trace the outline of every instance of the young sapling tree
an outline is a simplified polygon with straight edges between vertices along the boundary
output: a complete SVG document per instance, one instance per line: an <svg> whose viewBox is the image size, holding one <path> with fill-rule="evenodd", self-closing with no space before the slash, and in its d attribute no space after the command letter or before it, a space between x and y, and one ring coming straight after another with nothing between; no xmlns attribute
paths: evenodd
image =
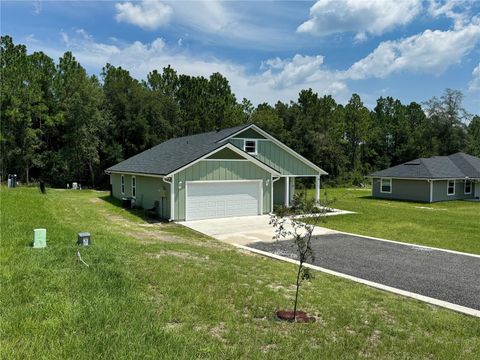
<svg viewBox="0 0 480 360"><path fill-rule="evenodd" d="M293 245L298 263L296 282L296 288L294 302L293 315L288 320L295 322L299 320L297 308L299 292L300 287L303 280L309 280L313 277L309 268L304 266L305 263L312 263L315 259L315 255L312 248L312 241L314 237L314 230L319 224L325 220L326 213L329 211L331 203L327 199L326 192L321 205L311 198L307 198L305 191L301 191L294 196L293 206L289 208L284 207L280 208L270 216L270 224L274 229L274 238L276 241L285 240L293 240ZM302 318L301 321L308 321L308 318ZM304 221L308 219L308 222Z"/></svg>

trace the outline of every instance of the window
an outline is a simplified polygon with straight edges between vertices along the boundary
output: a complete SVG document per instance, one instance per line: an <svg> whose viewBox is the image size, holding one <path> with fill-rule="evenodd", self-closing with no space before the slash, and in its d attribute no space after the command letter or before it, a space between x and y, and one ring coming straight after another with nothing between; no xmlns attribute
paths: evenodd
<svg viewBox="0 0 480 360"><path fill-rule="evenodd" d="M125 192L125 180L124 175L121 175L121 193L124 194Z"/></svg>
<svg viewBox="0 0 480 360"><path fill-rule="evenodd" d="M448 180L447 185L447 195L455 195L455 180Z"/></svg>
<svg viewBox="0 0 480 360"><path fill-rule="evenodd" d="M244 140L244 151L250 154L255 155L257 154L257 141L255 140Z"/></svg>
<svg viewBox="0 0 480 360"><path fill-rule="evenodd" d="M136 198L136 180L135 176L132 176L131 180L132 182L131 184L132 188L132 197L135 198Z"/></svg>
<svg viewBox="0 0 480 360"><path fill-rule="evenodd" d="M382 177L381 182L381 187L380 192L383 193L391 193L392 191L392 179L383 179Z"/></svg>
<svg viewBox="0 0 480 360"><path fill-rule="evenodd" d="M471 180L465 180L464 189L464 194L471 194L472 192L472 184Z"/></svg>

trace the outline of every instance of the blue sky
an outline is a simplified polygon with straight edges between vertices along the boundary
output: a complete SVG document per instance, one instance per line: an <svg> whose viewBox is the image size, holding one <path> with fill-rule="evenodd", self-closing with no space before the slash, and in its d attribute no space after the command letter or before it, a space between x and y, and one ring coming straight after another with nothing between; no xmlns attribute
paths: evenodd
<svg viewBox="0 0 480 360"><path fill-rule="evenodd" d="M16 43L25 43L30 51L43 51L56 60L66 51L72 51L90 74L98 74L106 62L128 69L135 78L143 79L153 69L161 69L169 64L180 73L208 76L213 72L219 71L228 78L238 99L248 98L254 103L296 100L300 89L311 88L320 94L331 94L341 103L347 102L353 92L359 93L366 105L372 109L378 96L392 96L406 103L413 101L421 102L440 95L446 87L461 90L465 96L464 104L468 111L480 114L480 0L360 0L276 1L153 1L28 1L1 2L1 33L11 35Z"/></svg>

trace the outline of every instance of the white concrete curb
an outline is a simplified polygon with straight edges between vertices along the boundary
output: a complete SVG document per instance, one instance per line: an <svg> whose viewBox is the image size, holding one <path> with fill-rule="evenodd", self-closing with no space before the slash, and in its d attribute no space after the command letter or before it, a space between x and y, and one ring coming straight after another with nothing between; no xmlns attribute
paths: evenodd
<svg viewBox="0 0 480 360"><path fill-rule="evenodd" d="M434 305L456 311L461 313L480 318L480 310L470 308L444 301L426 296L399 289L356 277L306 263L303 265L312 269L343 278L382 290L387 291L418 300ZM298 261L285 257L260 250L237 244L233 244L235 247L261 255L298 265ZM378 239L372 238L376 240L381 240L383 239ZM388 241L387 239L382 241ZM401 243L407 245L409 244Z"/></svg>

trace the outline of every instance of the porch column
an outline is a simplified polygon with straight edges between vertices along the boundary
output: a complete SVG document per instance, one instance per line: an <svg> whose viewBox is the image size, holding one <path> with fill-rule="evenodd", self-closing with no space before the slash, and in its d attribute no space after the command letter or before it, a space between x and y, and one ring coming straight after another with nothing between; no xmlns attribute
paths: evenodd
<svg viewBox="0 0 480 360"><path fill-rule="evenodd" d="M290 180L290 202L293 203L295 194L295 177L292 177Z"/></svg>
<svg viewBox="0 0 480 360"><path fill-rule="evenodd" d="M315 193L315 199L317 203L319 202L320 198L320 176L316 176L316 180Z"/></svg>
<svg viewBox="0 0 480 360"><path fill-rule="evenodd" d="M290 187L289 178L287 175L285 178L285 206L288 207L290 206Z"/></svg>

